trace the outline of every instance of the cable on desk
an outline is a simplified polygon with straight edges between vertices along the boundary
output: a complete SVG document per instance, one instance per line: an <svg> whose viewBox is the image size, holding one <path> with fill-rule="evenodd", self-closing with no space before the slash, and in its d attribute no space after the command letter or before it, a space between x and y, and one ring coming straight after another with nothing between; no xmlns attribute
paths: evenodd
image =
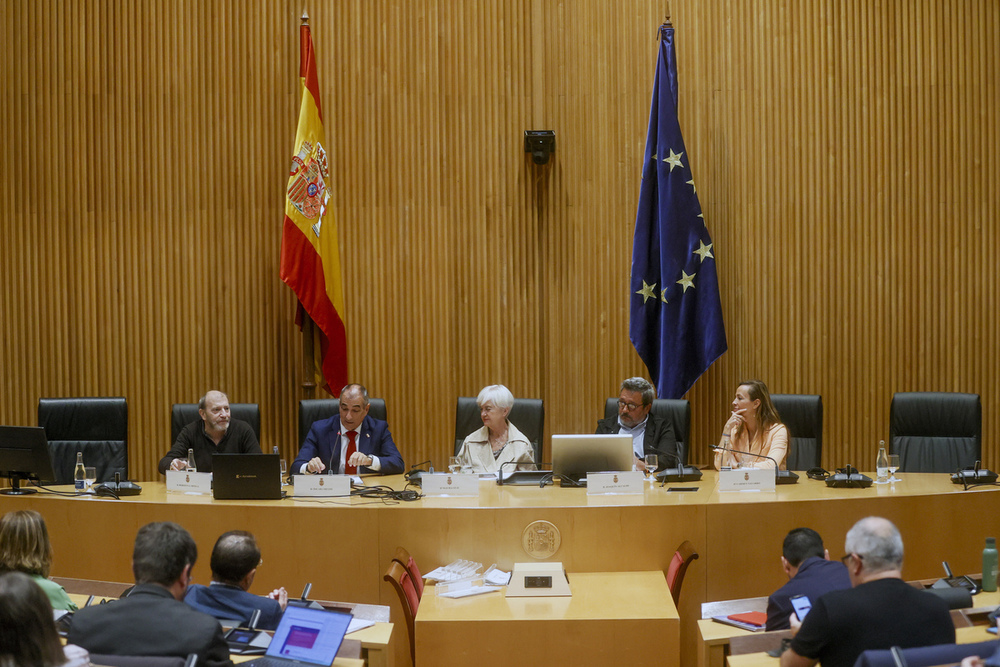
<svg viewBox="0 0 1000 667"><path fill-rule="evenodd" d="M397 501L410 502L415 501L421 498L422 494L414 489L408 488L411 484L407 484L408 487L398 491L387 486L381 485L360 487L352 490L352 495L364 498L378 499L384 502L391 501Z"/></svg>

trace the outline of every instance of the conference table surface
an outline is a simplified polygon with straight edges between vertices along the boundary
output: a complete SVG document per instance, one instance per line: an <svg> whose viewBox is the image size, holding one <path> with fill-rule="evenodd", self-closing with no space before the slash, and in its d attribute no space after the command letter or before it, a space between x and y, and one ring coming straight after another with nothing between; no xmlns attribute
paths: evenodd
<svg viewBox="0 0 1000 667"><path fill-rule="evenodd" d="M424 572L461 558L510 570L514 563L534 560L524 549L528 526L541 520L558 533L557 549L544 560L561 562L568 572L665 571L679 543L688 539L700 555L689 567L679 603L682 664L696 664L700 641L697 626L702 602L768 595L786 580L780 565L781 542L790 528L807 525L822 533L833 558L842 555L845 532L860 518L879 514L897 523L907 548L903 574L908 580L941 576L941 561L948 560L956 573L978 572L985 538L1000 534L1000 486L964 490L944 474L898 473L901 482L862 489L832 489L803 475L797 484L779 486L772 492L719 493L715 471L705 471L701 482L644 485L641 495L588 495L585 489L502 485L480 480L478 497L424 497L411 502L358 496L347 498L295 498L293 486L285 500L229 501L166 491L163 481L140 482L143 494L118 500L38 494L0 497L0 512L31 507L45 515L55 551L52 575L114 581L131 581L131 545L138 528L151 521L172 520L186 527L196 539L201 557L194 570L195 581L208 583L208 555L217 537L228 530L245 529L256 534L264 560L253 587L260 592L284 585L293 595L312 582L312 597L389 605L398 631L401 610L393 588L381 579L398 545L406 547ZM366 477L365 483L401 490L406 484L402 476ZM405 629L395 637L397 665L409 663Z"/></svg>
<svg viewBox="0 0 1000 667"><path fill-rule="evenodd" d="M415 620L417 665L476 665L480 667L519 665L653 665L675 667L679 665L678 641L679 619L662 571L639 572L575 573L567 575L572 597L506 597L503 590L476 596L453 599L437 596L432 585L425 589Z"/></svg>

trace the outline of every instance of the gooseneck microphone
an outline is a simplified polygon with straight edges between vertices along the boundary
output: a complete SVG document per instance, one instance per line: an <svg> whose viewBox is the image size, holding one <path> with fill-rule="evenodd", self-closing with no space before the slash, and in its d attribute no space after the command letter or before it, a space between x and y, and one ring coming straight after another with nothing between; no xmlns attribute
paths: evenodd
<svg viewBox="0 0 1000 667"><path fill-rule="evenodd" d="M712 449L718 451L726 451L737 454L747 454L759 458L768 460L774 463L774 467L776 479L776 484L793 484L797 482L799 478L797 474L791 471L779 469L778 462L772 457L765 455L747 451L740 450L724 447L720 445L712 445Z"/></svg>
<svg viewBox="0 0 1000 667"><path fill-rule="evenodd" d="M687 466L683 463L679 454L667 452L668 455L672 457L677 465L677 468L665 468L660 471L654 472L654 478L661 482L661 487L668 482L685 482L700 481L703 475L702 472L693 466Z"/></svg>

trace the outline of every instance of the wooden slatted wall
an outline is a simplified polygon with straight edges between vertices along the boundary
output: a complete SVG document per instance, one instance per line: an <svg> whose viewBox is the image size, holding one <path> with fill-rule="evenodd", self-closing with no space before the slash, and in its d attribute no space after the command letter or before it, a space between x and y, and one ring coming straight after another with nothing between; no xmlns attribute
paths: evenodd
<svg viewBox="0 0 1000 667"><path fill-rule="evenodd" d="M626 336L631 239L656 52L655 35L667 3L632 0L617 2L320 0L308 2L316 43L345 274L351 376L388 402L391 426L407 460L443 462L452 441L454 400L492 382L504 382L519 396L545 398L548 433L590 431L621 378L644 372ZM718 261L730 350L693 388L695 458L708 461L705 444L716 439L738 378L760 376L777 392L823 394L826 411L824 464L871 466L876 442L887 436L889 399L897 390L955 390L983 395L986 463L999 467L997 275L1000 119L1000 6L987 0L795 1L675 0L669 4L678 33L681 122ZM193 401L209 387L225 389L234 402L260 402L264 444L295 455L297 400L307 396L291 291L277 278L282 199L298 111L298 19L303 3L229 0L14 0L0 4L0 134L1 316L0 423L33 424L41 396L125 395L131 404L131 475L149 479L169 442L169 404ZM534 166L521 148L525 129L555 129L558 147L548 166Z"/></svg>

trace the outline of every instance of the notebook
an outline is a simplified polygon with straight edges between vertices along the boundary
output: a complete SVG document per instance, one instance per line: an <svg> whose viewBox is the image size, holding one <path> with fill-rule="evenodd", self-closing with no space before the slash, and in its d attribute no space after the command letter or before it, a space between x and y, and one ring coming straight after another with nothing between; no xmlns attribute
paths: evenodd
<svg viewBox="0 0 1000 667"><path fill-rule="evenodd" d="M306 607L287 606L266 652L266 657L243 663L247 667L263 667L274 666L287 667L321 665L328 666L332 665L352 619L352 614Z"/></svg>
<svg viewBox="0 0 1000 667"><path fill-rule="evenodd" d="M280 454L225 454L215 453L212 460L213 472L213 494L215 499L278 499L282 498L280 463Z"/></svg>

